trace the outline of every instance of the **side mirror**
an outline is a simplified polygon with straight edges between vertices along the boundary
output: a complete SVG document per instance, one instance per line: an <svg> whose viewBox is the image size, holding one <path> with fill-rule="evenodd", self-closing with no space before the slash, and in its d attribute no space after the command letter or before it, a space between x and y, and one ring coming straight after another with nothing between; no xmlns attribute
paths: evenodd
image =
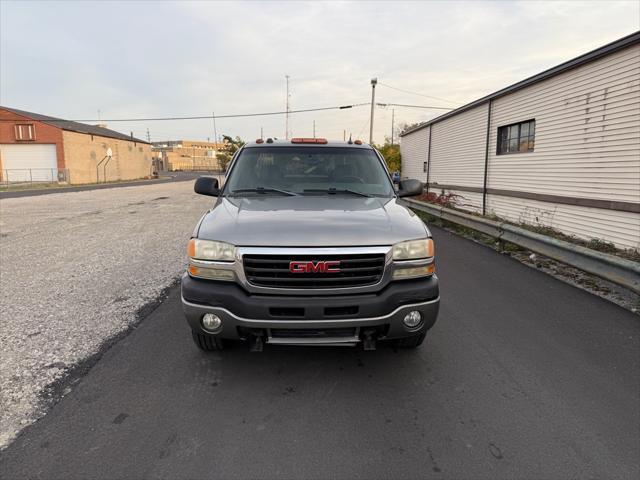
<svg viewBox="0 0 640 480"><path fill-rule="evenodd" d="M221 192L219 186L218 179L211 177L199 177L196 181L194 185L194 191L199 194L203 195L214 196L219 196Z"/></svg>
<svg viewBox="0 0 640 480"><path fill-rule="evenodd" d="M407 179L399 182L399 189L397 193L399 197L405 197L416 196L422 194L423 190L423 184L419 180L413 179Z"/></svg>

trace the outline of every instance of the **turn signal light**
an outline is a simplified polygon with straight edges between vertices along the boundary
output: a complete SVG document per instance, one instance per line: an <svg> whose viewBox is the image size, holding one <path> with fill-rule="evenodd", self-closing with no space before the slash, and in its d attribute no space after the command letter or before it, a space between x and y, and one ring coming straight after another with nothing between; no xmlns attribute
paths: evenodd
<svg viewBox="0 0 640 480"><path fill-rule="evenodd" d="M309 138L295 137L297 138L292 138L291 143L296 144L326 144L328 143L327 139L323 138Z"/></svg>

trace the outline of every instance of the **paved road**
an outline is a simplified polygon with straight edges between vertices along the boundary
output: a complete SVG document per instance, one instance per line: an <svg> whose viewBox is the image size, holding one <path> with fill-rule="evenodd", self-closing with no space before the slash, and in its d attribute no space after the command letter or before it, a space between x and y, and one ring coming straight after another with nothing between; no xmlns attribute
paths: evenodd
<svg viewBox="0 0 640 480"><path fill-rule="evenodd" d="M194 349L181 314L177 290L129 336L114 346L78 385L42 420L30 427L1 455L0 476L4 478L380 478L639 478L640 426L640 317L483 247L435 228L443 296L440 320L423 346L414 352L385 348L372 352L335 348L269 348L261 354L250 354L243 348L207 355Z"/></svg>

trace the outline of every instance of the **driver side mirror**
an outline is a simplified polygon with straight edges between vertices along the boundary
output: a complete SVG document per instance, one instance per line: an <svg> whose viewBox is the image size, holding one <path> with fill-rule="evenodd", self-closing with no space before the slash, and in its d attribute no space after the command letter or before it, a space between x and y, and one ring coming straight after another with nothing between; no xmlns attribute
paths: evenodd
<svg viewBox="0 0 640 480"><path fill-rule="evenodd" d="M399 189L397 193L399 197L405 197L416 196L422 194L423 190L423 184L419 180L413 179L407 179L399 182Z"/></svg>
<svg viewBox="0 0 640 480"><path fill-rule="evenodd" d="M199 194L203 195L214 196L219 196L221 192L219 186L218 179L210 177L199 177L196 181L194 185L194 191Z"/></svg>

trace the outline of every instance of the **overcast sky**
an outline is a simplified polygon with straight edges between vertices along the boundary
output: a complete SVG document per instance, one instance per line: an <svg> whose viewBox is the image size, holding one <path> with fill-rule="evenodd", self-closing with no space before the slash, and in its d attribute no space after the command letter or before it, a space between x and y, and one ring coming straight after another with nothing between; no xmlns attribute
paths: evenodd
<svg viewBox="0 0 640 480"><path fill-rule="evenodd" d="M256 2L234 3L212 2L16 2L1 0L0 7L0 104L63 118L78 119L104 119L249 113L284 110L286 98L285 75L290 75L291 109L326 107L370 101L370 78L377 77L383 84L427 95L419 96L378 85L376 102L446 107L459 106L640 29L640 2L392 2ZM369 106L349 110L291 114L290 129L294 136L311 136L314 119L318 136L341 139L343 131L368 140ZM145 138L148 127L152 140L213 138L212 120L129 123L107 122L109 127ZM265 136L284 137L285 116L217 120L217 132L250 139L257 138L263 126ZM395 107L397 124L428 120L444 111ZM376 108L374 140L379 142L391 131L391 109Z"/></svg>

